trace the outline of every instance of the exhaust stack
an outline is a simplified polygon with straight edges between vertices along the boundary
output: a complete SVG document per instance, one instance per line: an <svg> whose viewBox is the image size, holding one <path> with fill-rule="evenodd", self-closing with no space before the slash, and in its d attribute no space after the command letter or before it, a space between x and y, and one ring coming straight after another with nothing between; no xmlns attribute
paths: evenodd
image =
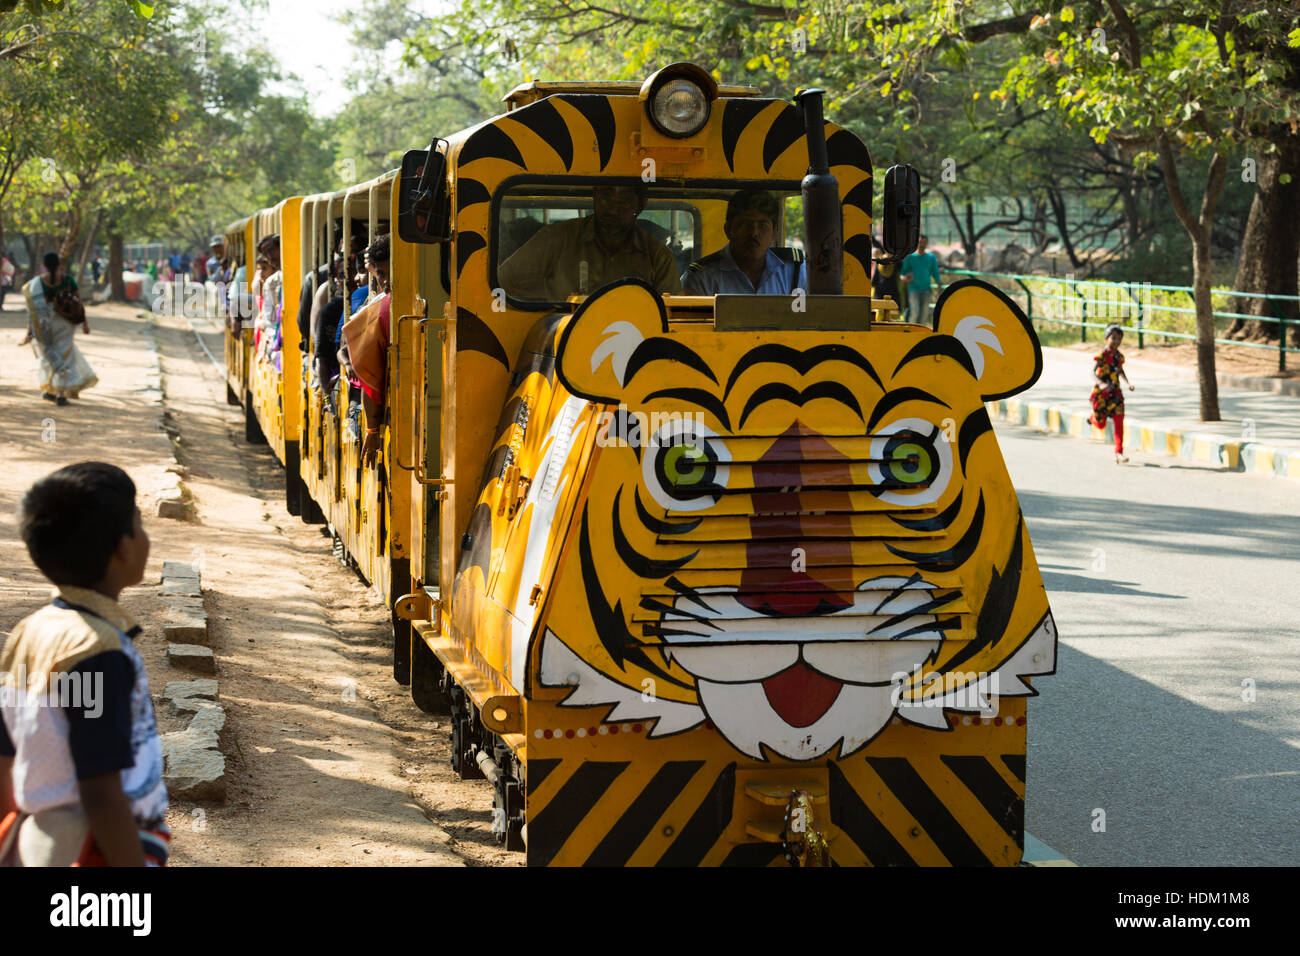
<svg viewBox="0 0 1300 956"><path fill-rule="evenodd" d="M822 102L824 91L820 89L807 89L796 94L796 101L801 111L808 145L809 168L801 184L804 215L804 244L807 261L807 293L812 294L843 294L842 263L843 232L842 216L837 179L829 171Z"/></svg>

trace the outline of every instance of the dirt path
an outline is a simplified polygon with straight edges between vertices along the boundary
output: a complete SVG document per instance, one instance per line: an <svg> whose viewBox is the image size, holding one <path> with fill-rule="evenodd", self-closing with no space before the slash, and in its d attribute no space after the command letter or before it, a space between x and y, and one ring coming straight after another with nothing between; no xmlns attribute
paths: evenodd
<svg viewBox="0 0 1300 956"><path fill-rule="evenodd" d="M190 677L167 664L160 629L162 560L193 560L200 564L221 693L233 739L226 805L198 807L174 801L168 819L175 833L173 861L178 865L512 865L522 860L499 849L490 835L491 793L484 781L460 782L447 765L446 726L419 712L390 675L387 612L379 598L331 556L330 539L285 512L282 470L268 450L244 444L239 410L225 405L225 385L183 319L167 317L153 327L164 375L165 411L198 513L192 523L146 517L153 546L145 583L125 593L123 603L147 625L140 643L156 695L167 681ZM46 590L16 537L13 512L23 490L44 473L72 461L96 457L122 465L136 481L145 515L152 514L152 491L173 450L158 407L137 391L156 359L148 344L147 323L133 310L108 305L91 311L92 335L79 340L102 381L81 403L55 410L34 390L34 359L10 359L0 380L0 415L10 426L0 438L8 466L0 480L0 632L45 601ZM0 315L0 343L17 341L26 318L8 309ZM158 706L160 730L180 729L181 721ZM55 418L55 442L40 441L50 418ZM220 357L220 334L204 335L212 352Z"/></svg>

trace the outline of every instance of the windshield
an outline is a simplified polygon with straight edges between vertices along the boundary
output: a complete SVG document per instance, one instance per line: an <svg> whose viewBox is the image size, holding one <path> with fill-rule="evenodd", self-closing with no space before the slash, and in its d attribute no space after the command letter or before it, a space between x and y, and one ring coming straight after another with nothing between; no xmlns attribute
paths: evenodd
<svg viewBox="0 0 1300 956"><path fill-rule="evenodd" d="M571 295L585 295L607 283L628 276L640 278L661 292L697 294L734 290L712 288L718 279L736 284L739 279L721 273L737 271L728 249L727 218L729 204L733 209L733 224L747 222L745 237L733 236L752 256L765 250L786 264L802 260L800 197L795 183L730 183L704 186L649 184L625 180L567 184L549 180L532 182L515 181L500 194L496 204L494 284L522 304L563 303Z"/></svg>

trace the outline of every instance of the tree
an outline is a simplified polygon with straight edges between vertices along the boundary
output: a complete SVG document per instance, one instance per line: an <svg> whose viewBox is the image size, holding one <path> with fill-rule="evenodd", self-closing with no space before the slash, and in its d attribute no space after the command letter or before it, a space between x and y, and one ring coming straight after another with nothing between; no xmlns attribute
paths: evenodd
<svg viewBox="0 0 1300 956"><path fill-rule="evenodd" d="M1094 141L1114 142L1134 151L1138 164L1155 163L1162 173L1171 208L1192 242L1201 418L1219 420L1211 295L1211 250L1216 207L1227 176L1227 159L1234 146L1295 115L1300 99L1277 82L1283 68L1264 51L1273 47L1239 45L1228 25L1229 17L1254 15L1257 29L1278 38L1300 27L1300 14L1288 17L1259 0L1186 0L1176 8L1150 0L1087 0L1075 6L1059 2L1043 3L1044 12L1015 27L1024 30L1024 53L1010 68L996 95L1010 104L1032 101L1054 110L1066 122L1086 126ZM946 30L951 43L969 44L973 20L1002 8L1000 4L972 4L958 8ZM1198 197L1189 192L1179 166L1179 155L1205 163L1205 184ZM934 0L929 16L937 21L939 8L954 9L940 0Z"/></svg>

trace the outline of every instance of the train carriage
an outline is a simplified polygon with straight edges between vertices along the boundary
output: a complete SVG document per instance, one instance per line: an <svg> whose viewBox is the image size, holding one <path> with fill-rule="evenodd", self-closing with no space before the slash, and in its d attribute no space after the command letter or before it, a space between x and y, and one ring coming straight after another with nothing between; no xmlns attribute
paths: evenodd
<svg viewBox="0 0 1300 956"><path fill-rule="evenodd" d="M981 282L954 282L938 300L930 327L895 321L894 303L870 299L872 165L864 143L808 108L718 84L698 67L677 63L640 84L529 83L510 94L506 114L408 154L400 171L343 196L339 217L361 193L373 227L384 209L393 228L391 335L383 453L369 466L339 436L338 421L304 400L303 479L364 575L392 600L395 673L422 708L451 712L452 762L462 777L486 776L496 789L494 830L533 865L763 865L780 862L852 865L1016 865L1022 853L1029 679L1054 671L1055 631L1030 542L983 403L1028 388L1042 368L1033 327L1011 300ZM807 287L835 294L683 296L631 275L596 286L581 266L564 294L524 286L510 261L561 223L592 216L594 187L628 185L646 194L639 221L684 268L721 248L728 197L758 187L780 200L774 248L785 259L809 253ZM901 207L886 190L886 254L910 251L897 234ZM304 200L316 238L336 213L337 196ZM822 153L827 167L805 197L830 194L830 207L800 201L801 182Z"/></svg>

